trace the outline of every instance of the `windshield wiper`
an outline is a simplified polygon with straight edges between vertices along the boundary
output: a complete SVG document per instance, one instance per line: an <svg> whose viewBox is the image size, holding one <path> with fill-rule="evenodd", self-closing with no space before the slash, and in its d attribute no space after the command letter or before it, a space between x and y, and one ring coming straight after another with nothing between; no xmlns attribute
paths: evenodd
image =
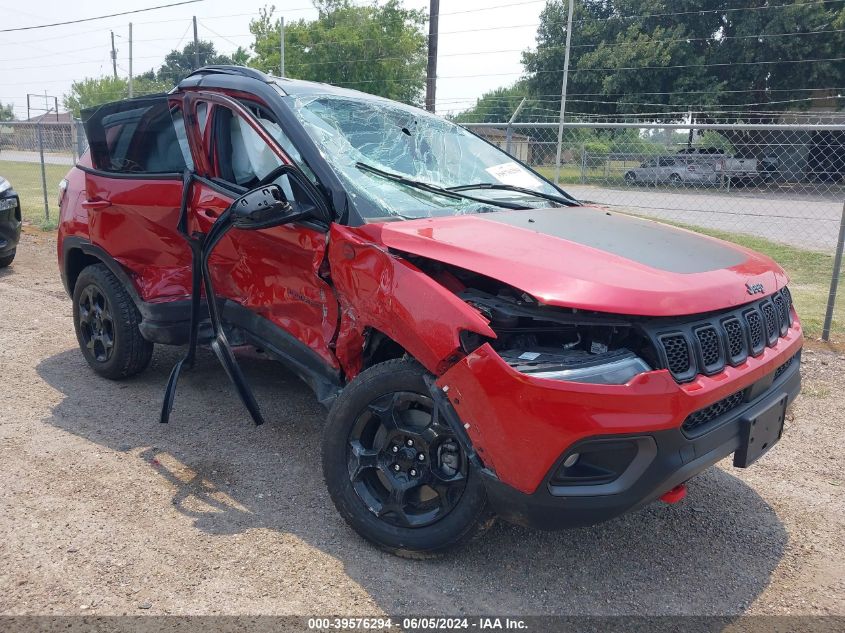
<svg viewBox="0 0 845 633"><path fill-rule="evenodd" d="M520 210L529 209L530 207L511 202L492 200L469 195L428 183L411 179L399 174L388 172L362 162L357 162L356 167L361 170L373 173L390 180L424 191L441 195L448 198L457 199L463 199L498 207L509 209Z"/></svg>
<svg viewBox="0 0 845 633"><path fill-rule="evenodd" d="M512 185L481 182L477 183L457 186L447 188L447 191L456 192L479 189L512 191L560 203L566 206L580 206L576 200L553 194L549 194L522 187Z"/></svg>

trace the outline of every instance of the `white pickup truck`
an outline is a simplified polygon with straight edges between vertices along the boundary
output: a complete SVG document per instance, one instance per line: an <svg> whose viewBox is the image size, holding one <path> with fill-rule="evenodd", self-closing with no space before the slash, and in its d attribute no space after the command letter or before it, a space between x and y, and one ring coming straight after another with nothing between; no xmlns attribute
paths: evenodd
<svg viewBox="0 0 845 633"><path fill-rule="evenodd" d="M758 168L758 160L755 158L741 158L729 156L722 156L716 163L714 167L715 171L721 178L735 182L749 182L758 180L760 174Z"/></svg>
<svg viewBox="0 0 845 633"><path fill-rule="evenodd" d="M765 165L760 169L757 158L742 158L726 155L722 150L714 148L690 147L679 150L678 154L693 155L700 161L705 160L712 165L717 178L725 184L734 183L745 183L758 182L761 178L765 180L770 171Z"/></svg>

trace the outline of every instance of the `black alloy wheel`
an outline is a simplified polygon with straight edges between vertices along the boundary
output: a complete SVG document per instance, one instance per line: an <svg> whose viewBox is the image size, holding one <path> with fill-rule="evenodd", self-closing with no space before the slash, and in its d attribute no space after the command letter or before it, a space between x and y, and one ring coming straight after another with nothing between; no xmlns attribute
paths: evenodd
<svg viewBox="0 0 845 633"><path fill-rule="evenodd" d="M114 346L114 322L109 303L102 291L95 285L88 285L81 291L78 302L79 326L84 345L95 360L104 363L110 360Z"/></svg>
<svg viewBox="0 0 845 633"><path fill-rule="evenodd" d="M449 513L459 501L466 485L467 473L467 460L454 435L437 417L431 398L412 392L395 392L381 397L370 404L360 413L349 435L347 454L349 479L357 495L377 517L395 526L417 528L433 524Z"/></svg>
<svg viewBox="0 0 845 633"><path fill-rule="evenodd" d="M338 512L355 531L378 547L400 556L418 559L438 556L470 539L480 527L489 525L490 514L483 476L432 399L430 384L433 377L413 358L387 360L363 371L346 386L332 405L323 434L322 465L327 489Z"/></svg>

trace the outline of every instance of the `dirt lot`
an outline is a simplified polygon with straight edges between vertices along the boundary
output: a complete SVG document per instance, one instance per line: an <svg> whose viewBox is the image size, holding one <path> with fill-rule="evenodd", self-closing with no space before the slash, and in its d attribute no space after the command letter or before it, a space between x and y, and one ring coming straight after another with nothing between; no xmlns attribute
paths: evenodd
<svg viewBox="0 0 845 633"><path fill-rule="evenodd" d="M592 529L543 534L498 523L456 555L435 561L411 562L380 553L363 542L341 522L325 493L319 472L319 439L325 413L302 383L275 364L257 359L243 361L270 423L256 428L251 424L212 357L204 353L201 367L184 378L170 425L156 423L163 387L179 350L158 348L151 368L138 378L117 384L95 377L78 353L70 317L71 306L61 287L54 257L54 234L28 231L13 267L0 273L0 368L0 614L224 613L229 614L659 614L845 614L845 488L842 445L845 426L845 355L816 347L805 354L805 388L791 415L782 444L753 468L741 472L726 462L690 482L688 499L674 506L660 504Z"/></svg>

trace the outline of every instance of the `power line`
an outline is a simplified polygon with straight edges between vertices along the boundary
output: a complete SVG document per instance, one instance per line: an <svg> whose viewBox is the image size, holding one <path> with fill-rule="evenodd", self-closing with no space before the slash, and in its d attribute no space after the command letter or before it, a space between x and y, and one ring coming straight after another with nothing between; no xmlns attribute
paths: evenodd
<svg viewBox="0 0 845 633"><path fill-rule="evenodd" d="M169 4L103 15L67 21L31 26L0 29L0 33L7 32L25 31L87 22L145 12L166 8L196 3L205 1L203 0L183 0L183 1Z"/></svg>
<svg viewBox="0 0 845 633"><path fill-rule="evenodd" d="M798 2L790 4L769 5L746 7L740 7L704 10L694 10L675 12L647 14L640 14L624 16L620 15L613 15L609 16L604 20L616 19L623 20L662 17L674 17L686 15L698 15L714 13L718 14L727 13L732 13L746 11L753 11L774 10L784 8L791 8L805 6L814 6L841 2L841 0L815 0L807 2ZM574 22L577 24L585 23L596 19L594 18L583 18Z"/></svg>
<svg viewBox="0 0 845 633"><path fill-rule="evenodd" d="M626 47L642 45L649 45L661 43L686 43L704 41L723 42L721 41L740 39L760 39L778 37L788 37L840 33L845 32L845 29L828 29L828 30L793 32L770 34L756 34L729 36L715 37L660 39L654 39L640 40L632 42L620 42L604 46L605 49L611 49L619 47ZM604 42L596 44L585 44L574 46L572 48L582 48L591 47L595 48L602 47ZM540 50L546 50L562 48L561 44L552 46L543 46Z"/></svg>
<svg viewBox="0 0 845 633"><path fill-rule="evenodd" d="M769 34L762 34L739 36L727 36L723 38L695 38L661 39L637 42L626 42L608 45L604 48L610 49L622 46L634 46L648 44L699 41L723 41L729 39L751 39L771 37L780 37L837 33L844 33L845 29L829 29L831 30ZM372 57L348 60L313 62L305 62L297 65L301 67L342 65L357 63L369 63L381 61L407 60L407 56L387 56L385 57ZM524 49L500 49L494 50L441 54L440 57L459 57L520 52ZM210 33L236 47L241 45L211 28L203 22L198 22ZM35 57L17 58L0 60L6 62L47 57L52 55L65 54L74 50ZM173 38L136 39L136 42L147 42L169 40ZM7 70L37 69L43 66L8 67ZM564 46L555 46L543 47L543 50L558 49ZM79 49L75 51L85 51L101 47L97 46ZM151 59L158 56L137 57L137 59ZM580 45L580 47L591 46L601 46L592 44L590 45ZM49 68L56 65L50 63ZM83 62L91 60L79 60ZM184 39L184 34L180 41Z"/></svg>
<svg viewBox="0 0 845 633"><path fill-rule="evenodd" d="M226 36L219 33L207 26L204 22L200 20L199 22L202 27L214 35L224 40L233 45L237 48L241 48L241 46Z"/></svg>

